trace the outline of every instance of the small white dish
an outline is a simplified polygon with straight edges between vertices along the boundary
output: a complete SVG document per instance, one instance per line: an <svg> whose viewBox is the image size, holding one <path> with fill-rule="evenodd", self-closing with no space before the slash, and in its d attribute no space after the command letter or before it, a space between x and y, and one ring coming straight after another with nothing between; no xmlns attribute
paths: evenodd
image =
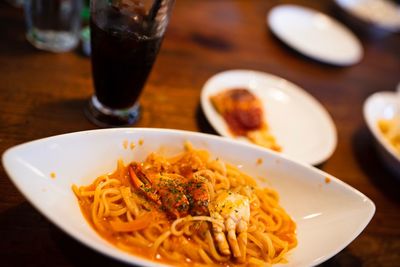
<svg viewBox="0 0 400 267"><path fill-rule="evenodd" d="M314 165L320 164L329 158L335 150L337 142L336 128L329 114L317 100L298 86L280 77L267 73L249 70L230 70L215 75L208 80L203 87L201 95L201 106L207 118L210 123L220 135L251 143L247 138L233 136L229 130L228 126L221 115L215 109L210 101L210 97L221 91L231 88L246 88L259 98L264 105L264 110L265 120L268 124L271 132L276 138L278 143L282 148L282 153L291 158Z"/></svg>
<svg viewBox="0 0 400 267"><path fill-rule="evenodd" d="M297 50L307 56L319 61L335 65L344 66L352 65L358 63L361 59L363 55L363 48L356 36L347 28L342 24L328 16L315 10L300 6L287 4L274 7L269 13L267 17L267 22L270 28L275 35L289 46Z"/></svg>
<svg viewBox="0 0 400 267"><path fill-rule="evenodd" d="M400 6L391 1L383 0L335 0L336 4L345 11L351 15L365 22L376 26L389 32L400 32Z"/></svg>
<svg viewBox="0 0 400 267"><path fill-rule="evenodd" d="M384 137L380 130L378 126L378 121L381 119L392 119L398 113L397 92L377 92L368 97L364 103L363 110L365 120L369 129L373 135L377 143L378 151L382 159L385 164L396 176L400 178L400 157L395 150Z"/></svg>
<svg viewBox="0 0 400 267"><path fill-rule="evenodd" d="M99 252L124 262L141 266L165 266L119 250L98 235L85 220L80 210L78 202L71 189L72 184L83 185L89 184L98 176L115 170L117 160L121 158L126 162L143 160L148 153L161 150L168 156L182 151L184 141L190 141L196 148L207 149L211 154L235 165L254 177L261 186L270 186L276 189L280 196L280 202L297 225L298 246L288 254L288 263L275 266L290 267L312 266L322 263L340 251L359 235L369 222L375 211L374 203L363 194L336 178L311 166L296 162L264 149L217 136L185 131L158 129L123 128L87 131L62 135L34 141L11 148L4 153L2 158L5 169L14 184L31 203L53 223L77 240ZM129 148L131 142L136 144L134 149Z"/></svg>

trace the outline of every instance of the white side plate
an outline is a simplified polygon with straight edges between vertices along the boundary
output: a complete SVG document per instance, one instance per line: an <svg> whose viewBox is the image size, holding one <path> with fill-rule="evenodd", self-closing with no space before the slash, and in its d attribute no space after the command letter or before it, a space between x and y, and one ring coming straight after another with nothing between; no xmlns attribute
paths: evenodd
<svg viewBox="0 0 400 267"><path fill-rule="evenodd" d="M363 21L379 27L390 32L400 32L400 6L392 1L384 0L335 0L336 4L351 15Z"/></svg>
<svg viewBox="0 0 400 267"><path fill-rule="evenodd" d="M361 60L363 53L363 49L359 41L351 31L342 24L327 15L311 9L295 5L280 5L273 8L269 13L267 17L267 22L270 28L275 35L289 46L297 50L305 55L322 62L342 66L353 65Z"/></svg>
<svg viewBox="0 0 400 267"><path fill-rule="evenodd" d="M230 132L228 127L222 116L219 115L210 101L210 96L227 89L240 87L248 89L260 99L264 105L265 119L268 124L273 135L276 137L278 144L282 146L282 153L288 157L314 165L321 163L329 158L334 151L337 143L336 129L330 116L320 103L312 96L296 85L282 78L266 73L247 70L232 70L217 74L209 79L203 87L201 95L201 105L208 120L218 133L225 137L236 138ZM251 142L245 138L237 138L239 141Z"/></svg>

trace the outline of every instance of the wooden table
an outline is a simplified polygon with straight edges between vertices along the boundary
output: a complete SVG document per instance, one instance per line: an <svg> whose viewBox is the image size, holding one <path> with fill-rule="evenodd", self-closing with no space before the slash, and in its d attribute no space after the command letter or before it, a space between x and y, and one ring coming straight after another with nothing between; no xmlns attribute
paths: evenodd
<svg viewBox="0 0 400 267"><path fill-rule="evenodd" d="M301 86L320 101L332 116L338 131L338 145L332 157L319 167L335 176L364 193L375 202L377 210L371 222L358 238L342 251L321 266L400 266L400 182L386 170L376 154L362 115L362 103L371 94L378 91L393 91L400 78L400 35L377 36L365 31L354 24L349 25L362 41L365 54L360 64L349 67L334 67L311 60L290 49L273 36L265 23L266 13L277 4L294 2L317 9L339 19L345 18L330 1L277 1L253 0L249 1L179 0L175 6L170 24L159 56L141 98L143 110L142 118L135 126L146 127L174 128L216 134L205 118L199 105L199 97L203 83L215 73L229 69L254 69L278 75ZM83 111L92 92L90 60L77 52L54 54L36 50L25 40L24 33L25 28L22 10L0 3L0 154L12 146L35 139L70 132L98 128L85 118ZM0 266L93 266L95 262L101 266L121 266L122 264L101 255L75 241L53 225L33 208L12 184L1 166L0 176Z"/></svg>

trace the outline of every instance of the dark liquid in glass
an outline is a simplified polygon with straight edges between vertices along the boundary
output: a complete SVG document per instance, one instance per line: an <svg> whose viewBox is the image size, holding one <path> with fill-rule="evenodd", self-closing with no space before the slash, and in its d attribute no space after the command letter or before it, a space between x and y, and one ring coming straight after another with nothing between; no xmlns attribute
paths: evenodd
<svg viewBox="0 0 400 267"><path fill-rule="evenodd" d="M134 14L122 15L121 10L111 7L107 9L92 15L91 22L91 36L92 70L96 95L99 101L105 106L112 109L123 109L132 107L137 101L148 77L160 47L161 41L160 37L151 36L149 24L144 21L141 17Z"/></svg>

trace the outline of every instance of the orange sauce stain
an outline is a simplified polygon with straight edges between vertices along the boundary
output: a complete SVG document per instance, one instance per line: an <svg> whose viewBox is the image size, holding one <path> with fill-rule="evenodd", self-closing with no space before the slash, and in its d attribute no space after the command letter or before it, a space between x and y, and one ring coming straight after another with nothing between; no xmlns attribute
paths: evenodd
<svg viewBox="0 0 400 267"><path fill-rule="evenodd" d="M329 177L325 177L325 183L328 184L332 181L331 180Z"/></svg>
<svg viewBox="0 0 400 267"><path fill-rule="evenodd" d="M51 178L54 179L56 178L56 174L53 172L51 172L50 175Z"/></svg>
<svg viewBox="0 0 400 267"><path fill-rule="evenodd" d="M135 144L136 143L132 142L130 144L130 148L132 151L135 147Z"/></svg>
<svg viewBox="0 0 400 267"><path fill-rule="evenodd" d="M124 150L125 149L129 148L128 147L128 140L124 140L123 143Z"/></svg>
<svg viewBox="0 0 400 267"><path fill-rule="evenodd" d="M257 165L259 165L263 163L263 159L262 158L258 158L256 162Z"/></svg>
<svg viewBox="0 0 400 267"><path fill-rule="evenodd" d="M138 141L138 143L140 146L143 145L144 141L145 140L141 139Z"/></svg>
<svg viewBox="0 0 400 267"><path fill-rule="evenodd" d="M268 179L262 176L258 176L258 180L259 180L264 183L268 183Z"/></svg>

